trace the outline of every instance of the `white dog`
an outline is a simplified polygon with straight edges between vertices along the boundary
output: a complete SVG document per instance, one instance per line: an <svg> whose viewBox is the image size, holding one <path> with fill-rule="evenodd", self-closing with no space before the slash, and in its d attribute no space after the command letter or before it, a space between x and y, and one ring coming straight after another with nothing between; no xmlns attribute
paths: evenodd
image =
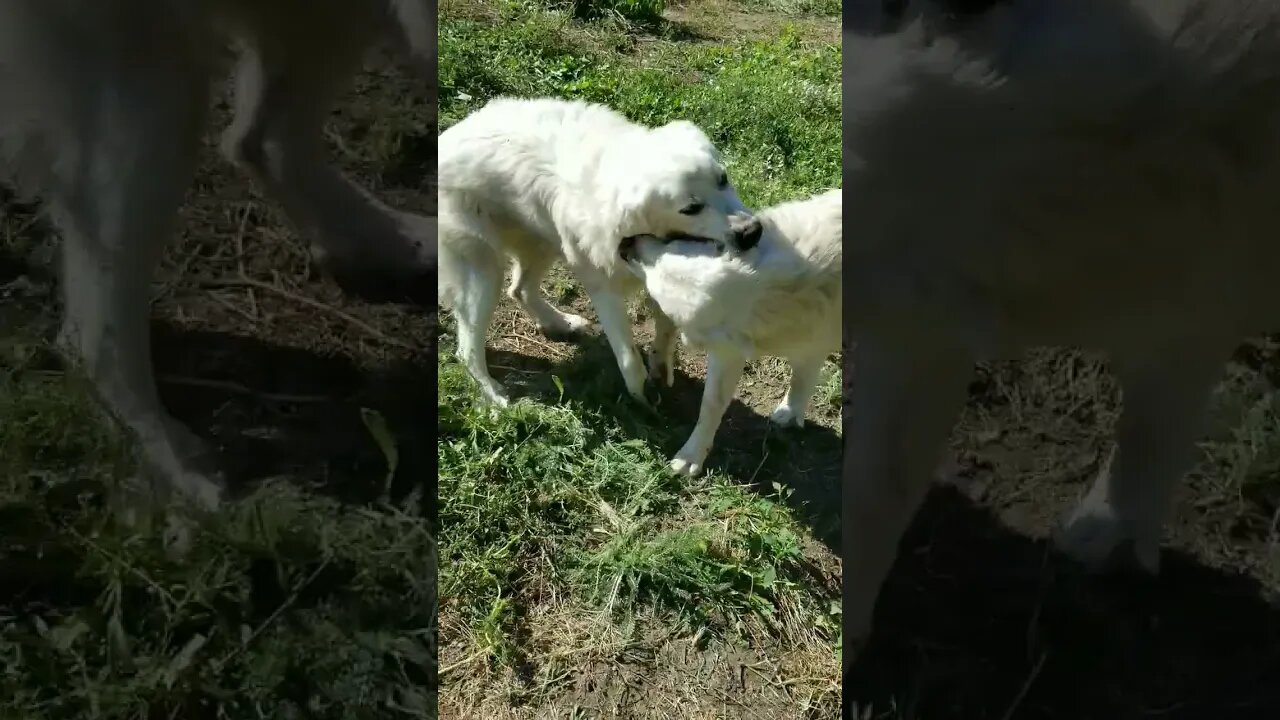
<svg viewBox="0 0 1280 720"><path fill-rule="evenodd" d="M1280 203L1280 0L1025 0L982 21L981 47L951 36L922 44L916 29L874 40L845 37L846 77L845 183L854 219L844 320L854 344L851 413L846 430L843 524L845 640L853 650L866 638L880 587L896 557L898 543L927 491L936 461L963 403L974 360L1005 356L1030 345L1074 345L1108 351L1124 392L1117 453L1054 538L1059 548L1094 569L1118 563L1157 572L1161 539L1176 483L1192 464L1210 391L1239 339L1280 325Z"/></svg>
<svg viewBox="0 0 1280 720"><path fill-rule="evenodd" d="M802 426L823 365L828 355L841 349L842 191L836 188L808 199L774 206L757 215L764 231L754 247L725 250L709 243L689 240L670 241L647 235L625 238L620 252L643 282L650 296L675 325L689 345L706 348L708 355L705 389L696 428L670 464L676 472L695 476L702 470L723 414L734 396L745 362L763 355L785 357L793 368L789 391L770 418L775 424Z"/></svg>
<svg viewBox="0 0 1280 720"><path fill-rule="evenodd" d="M629 235L693 236L731 244L751 243L759 236L760 225L742 204L715 147L695 125L679 120L658 128L643 127L600 105L549 99L497 99L443 132L439 137L440 304L452 308L458 323L458 354L488 401L505 406L508 394L489 374L483 341L501 290L505 259L514 261L514 273L508 291L548 337L565 338L590 326L587 319L555 309L544 299L539 283L555 260L564 260L585 289L609 341L630 394L644 402L645 365L634 346L625 300L640 285L617 255L620 239ZM657 313L658 334L650 370L658 375L670 375L660 364L677 340L668 320Z"/></svg>
<svg viewBox="0 0 1280 720"><path fill-rule="evenodd" d="M64 241L62 283L65 299L60 344L91 378L108 411L138 437L143 469L154 480L207 506L218 503L222 485L200 442L162 409L153 375L148 327L152 275L193 175L216 69L228 39L238 44L236 119L224 138L224 153L249 171L312 239L318 257L347 289L388 300L416 294L420 301L435 274L435 224L432 219L391 210L354 185L326 162L322 128L335 95L359 68L367 49L378 40L394 39L407 48L434 96L436 40L434 0L0 0L0 161L15 172L23 190L44 195Z"/></svg>

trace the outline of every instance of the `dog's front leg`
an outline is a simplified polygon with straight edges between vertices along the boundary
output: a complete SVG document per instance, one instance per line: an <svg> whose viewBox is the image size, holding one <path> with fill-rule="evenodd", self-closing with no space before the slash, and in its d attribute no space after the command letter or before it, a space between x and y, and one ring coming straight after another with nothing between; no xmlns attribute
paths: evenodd
<svg viewBox="0 0 1280 720"><path fill-rule="evenodd" d="M174 491L206 509L218 505L223 489L200 440L164 412L156 385L151 357L150 316L152 274L175 223L177 208L193 176L209 83L196 59L183 57L184 48L163 49L143 42L137 62L114 65L121 71L59 76L67 96L78 101L75 118L66 118L55 126L77 128L77 134L66 141L79 152L75 162L57 163L48 196L56 223L64 239L62 284L65 302L59 345L92 381L99 397L110 414L137 437L143 470L159 483L159 491ZM114 64L94 55L76 58L80 67L107 68ZM157 31L162 38L169 28Z"/></svg>
<svg viewBox="0 0 1280 720"><path fill-rule="evenodd" d="M236 70L236 117L223 138L223 153L255 175L271 198L281 204L299 229L309 236L317 259L345 290L372 300L408 300L428 305L437 272L437 220L392 209L346 178L326 161L322 127L335 96L354 74L368 45L375 39L387 20L375 6L364 3L318 3L307 18L282 17L266 3L245 22L256 23L247 34L246 45Z"/></svg>
<svg viewBox="0 0 1280 720"><path fill-rule="evenodd" d="M843 489L843 604L845 659L847 666L870 634L873 611L881 587L896 557L899 542L929 488L943 447L967 393L967 383L972 371L972 359L961 349L920 338L897 345L860 337L854 349L850 415L846 422Z"/></svg>
<svg viewBox="0 0 1280 720"><path fill-rule="evenodd" d="M815 390L825 359L824 355L815 357L793 358L790 363L792 370L788 393L770 416L770 420L781 427L792 426L803 427L810 401Z"/></svg>
<svg viewBox="0 0 1280 720"><path fill-rule="evenodd" d="M646 374L644 362L634 343L631 321L623 297L605 282L595 283L584 281L589 298L597 314L600 325L610 344L630 395L644 405L650 405L644 394ZM578 272L580 278L584 273Z"/></svg>
<svg viewBox="0 0 1280 720"><path fill-rule="evenodd" d="M1117 430L1118 444L1089 491L1053 538L1058 548L1093 571L1136 568L1155 574L1158 570L1160 541L1176 484L1191 467L1196 455L1195 441L1202 431L1207 402L1235 341L1207 338L1134 354L1120 354L1113 358L1123 392L1123 408Z"/></svg>
<svg viewBox="0 0 1280 720"><path fill-rule="evenodd" d="M730 349L716 347L708 350L707 372L698 421L689 438L671 462L671 469L680 474L695 476L702 471L724 413L734 397L746 360L744 356Z"/></svg>
<svg viewBox="0 0 1280 720"><path fill-rule="evenodd" d="M677 328L671 318L665 314L656 302L646 294L645 304L654 321L655 337L648 359L648 376L655 381L662 380L668 388L674 385L675 356L679 337Z"/></svg>

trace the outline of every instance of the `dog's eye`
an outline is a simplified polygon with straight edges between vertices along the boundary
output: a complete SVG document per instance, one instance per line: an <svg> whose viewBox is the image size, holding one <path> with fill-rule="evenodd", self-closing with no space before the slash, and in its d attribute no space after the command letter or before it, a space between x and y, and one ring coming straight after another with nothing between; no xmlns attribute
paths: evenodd
<svg viewBox="0 0 1280 720"><path fill-rule="evenodd" d="M722 172L719 177L718 182L718 186L721 190L727 188L729 184L729 180L728 176L726 172Z"/></svg>
<svg viewBox="0 0 1280 720"><path fill-rule="evenodd" d="M701 212L704 208L706 204L699 202L694 202L689 205L684 207L679 210L679 213L686 215L695 215Z"/></svg>

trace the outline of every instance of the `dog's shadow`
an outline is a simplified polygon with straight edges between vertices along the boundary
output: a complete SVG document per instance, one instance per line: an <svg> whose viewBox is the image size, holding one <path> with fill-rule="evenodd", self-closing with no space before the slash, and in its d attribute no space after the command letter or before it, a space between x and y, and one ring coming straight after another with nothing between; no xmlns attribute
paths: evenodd
<svg viewBox="0 0 1280 720"><path fill-rule="evenodd" d="M181 328L160 320L152 324L153 361L164 407L210 446L234 498L250 492L264 480L278 478L353 506L384 500L398 502L414 492L422 499L418 509L433 524L436 516L437 477L434 450L426 440L435 436L434 393L437 376L425 357L376 367L361 366L349 358L278 345L255 337ZM48 347L16 372L62 373L68 370L62 358ZM373 423L385 427L395 445L396 467L389 479L389 460L379 443Z"/></svg>
<svg viewBox="0 0 1280 720"><path fill-rule="evenodd" d="M1144 718L1211 720L1280 717L1280 611L1256 579L1206 565L1186 553L1166 551L1159 578L1086 578L1078 567L1048 550L1046 541L1015 532L953 488L935 488L901 546L898 562L881 592L871 643L845 682L846 702L874 709L868 717L913 718L1121 720Z"/></svg>
<svg viewBox="0 0 1280 720"><path fill-rule="evenodd" d="M706 465L709 471L723 472L762 494L776 495L780 489L789 506L833 553L839 553L841 440L834 430L810 421L802 428L778 428L760 413L735 398L725 414ZM686 440L697 422L704 382L677 368L674 386L655 388L658 398L655 408L649 411L628 396L611 351L603 338L591 337L579 342L577 349L567 360L553 361L491 348L487 354L496 379L512 389L514 395L549 404L573 400L616 419L627 436L648 442L663 458L670 459ZM786 393L785 383L776 388L775 404Z"/></svg>
<svg viewBox="0 0 1280 720"><path fill-rule="evenodd" d="M434 449L426 440L435 436L434 394L437 378L425 355L376 367L357 365L352 359L277 345L252 337L177 328L166 323L155 323L152 330L155 364L163 401L171 413L216 447L233 490L245 491L266 477L280 477L351 504L366 504L388 493L393 501L416 489L422 494L428 516L434 519L437 490ZM389 460L380 447L373 422L385 426L395 444L396 466L388 487Z"/></svg>

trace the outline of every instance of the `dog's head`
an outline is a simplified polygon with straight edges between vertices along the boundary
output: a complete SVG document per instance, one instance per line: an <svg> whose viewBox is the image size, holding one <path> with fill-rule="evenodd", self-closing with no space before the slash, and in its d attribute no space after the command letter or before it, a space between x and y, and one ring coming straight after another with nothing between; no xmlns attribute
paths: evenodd
<svg viewBox="0 0 1280 720"><path fill-rule="evenodd" d="M688 121L676 121L648 131L628 151L630 156L624 179L621 203L623 213L622 236L649 235L670 239L699 239L737 250L745 250L755 246L761 235L760 223L741 201L717 149L698 127Z"/></svg>
<svg viewBox="0 0 1280 720"><path fill-rule="evenodd" d="M702 239L674 239L647 234L624 237L620 244L620 254L630 272L642 281L649 296L682 331L707 319L710 314L739 312L732 298L743 297L739 282L752 273L748 262L737 253L726 253L714 244Z"/></svg>

